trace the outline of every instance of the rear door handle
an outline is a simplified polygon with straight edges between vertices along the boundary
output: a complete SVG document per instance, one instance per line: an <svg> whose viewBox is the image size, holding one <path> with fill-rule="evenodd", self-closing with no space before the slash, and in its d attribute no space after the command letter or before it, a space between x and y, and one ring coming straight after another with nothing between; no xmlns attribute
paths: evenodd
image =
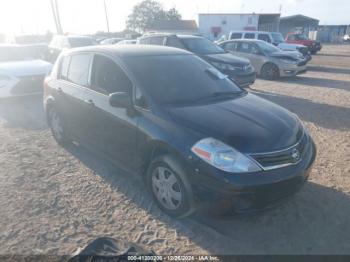
<svg viewBox="0 0 350 262"><path fill-rule="evenodd" d="M85 100L84 101L84 102L90 105L94 106L94 103L92 99L87 99Z"/></svg>

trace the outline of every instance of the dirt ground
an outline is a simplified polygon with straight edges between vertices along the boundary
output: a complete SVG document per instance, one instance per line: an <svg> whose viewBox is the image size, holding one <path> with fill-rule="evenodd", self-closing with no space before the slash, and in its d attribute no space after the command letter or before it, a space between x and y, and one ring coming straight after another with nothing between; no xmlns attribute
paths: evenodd
<svg viewBox="0 0 350 262"><path fill-rule="evenodd" d="M317 145L318 155L309 181L301 191L280 207L260 214L223 218L195 215L190 218L181 220L172 219L161 213L151 200L141 181L104 161L81 147L73 146L62 148L55 143L45 123L40 97L0 101L0 254L71 254L77 247L81 247L97 237L108 236L138 243L160 254L343 254L350 254L350 74L350 46L327 46L311 61L309 73L295 78L278 81L257 80L250 92L277 103L296 113L308 128Z"/></svg>

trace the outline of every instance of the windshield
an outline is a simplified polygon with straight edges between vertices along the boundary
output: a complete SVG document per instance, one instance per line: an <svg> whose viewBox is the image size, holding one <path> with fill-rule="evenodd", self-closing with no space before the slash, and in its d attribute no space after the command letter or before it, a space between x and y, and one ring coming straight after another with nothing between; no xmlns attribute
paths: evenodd
<svg viewBox="0 0 350 262"><path fill-rule="evenodd" d="M230 94L236 94L243 91L230 80L210 65L194 55L165 55L161 56L131 57L124 60L133 74L137 81L149 95L159 103L164 104L192 103L205 98L210 99L213 95L221 93Z"/></svg>
<svg viewBox="0 0 350 262"><path fill-rule="evenodd" d="M260 48L263 53L268 54L281 51L281 50L273 45L263 41L257 41L257 44Z"/></svg>
<svg viewBox="0 0 350 262"><path fill-rule="evenodd" d="M212 54L225 53L225 51L220 47L213 43L209 40L205 38L185 38L181 39L186 48L192 52L198 54L206 55L207 54Z"/></svg>
<svg viewBox="0 0 350 262"><path fill-rule="evenodd" d="M74 47L78 47L89 46L94 45L94 41L92 39L88 38L80 37L76 37L74 38L70 37L69 40L70 45L74 48Z"/></svg>
<svg viewBox="0 0 350 262"><path fill-rule="evenodd" d="M281 43L285 42L285 41L281 33L271 33L273 40L275 43Z"/></svg>
<svg viewBox="0 0 350 262"><path fill-rule="evenodd" d="M300 35L295 35L296 39L299 40L308 40L308 37L302 34L298 34Z"/></svg>

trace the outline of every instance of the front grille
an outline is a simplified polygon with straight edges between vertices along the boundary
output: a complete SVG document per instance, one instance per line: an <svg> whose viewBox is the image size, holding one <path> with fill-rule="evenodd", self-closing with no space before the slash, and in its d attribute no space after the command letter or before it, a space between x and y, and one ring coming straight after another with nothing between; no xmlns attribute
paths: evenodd
<svg viewBox="0 0 350 262"><path fill-rule="evenodd" d="M44 78L45 80L45 75L38 75L34 76L28 76L20 77L20 81L12 88L11 93L15 95L19 95L26 94L42 92L43 84Z"/></svg>
<svg viewBox="0 0 350 262"><path fill-rule="evenodd" d="M297 144L287 149L270 153L266 153L250 154L250 156L254 159L266 170L272 169L298 163L303 157L307 146L309 142L306 134L303 134L302 137Z"/></svg>

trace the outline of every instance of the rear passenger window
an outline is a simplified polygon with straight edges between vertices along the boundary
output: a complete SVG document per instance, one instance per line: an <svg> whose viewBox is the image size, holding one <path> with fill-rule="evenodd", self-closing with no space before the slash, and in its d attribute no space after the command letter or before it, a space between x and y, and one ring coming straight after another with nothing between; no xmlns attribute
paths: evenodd
<svg viewBox="0 0 350 262"><path fill-rule="evenodd" d="M95 55L92 68L92 75L91 88L96 91L103 94L108 95L112 93L121 92L131 93L132 89L132 84L131 82L124 72L115 62L108 58L104 56L100 55Z"/></svg>
<svg viewBox="0 0 350 262"><path fill-rule="evenodd" d="M246 33L244 37L246 39L255 39L255 34L253 33Z"/></svg>
<svg viewBox="0 0 350 262"><path fill-rule="evenodd" d="M183 49L184 49L184 47L180 41L177 37L168 37L167 40L166 45L172 47Z"/></svg>
<svg viewBox="0 0 350 262"><path fill-rule="evenodd" d="M88 85L89 67L90 69L91 55L89 54L79 54L71 56L67 80L73 83L83 86L87 86Z"/></svg>
<svg viewBox="0 0 350 262"><path fill-rule="evenodd" d="M232 42L227 42L229 43L225 43L223 46L223 49L226 51L235 51L236 49L236 43Z"/></svg>
<svg viewBox="0 0 350 262"><path fill-rule="evenodd" d="M258 34L258 39L266 42L271 43L271 42L270 38L268 34Z"/></svg>
<svg viewBox="0 0 350 262"><path fill-rule="evenodd" d="M250 53L251 51L251 47L249 43L245 43L243 42L238 44L238 49L237 47L238 52L246 53Z"/></svg>
<svg viewBox="0 0 350 262"><path fill-rule="evenodd" d="M147 44L145 45L150 44L150 38L142 38L138 40L140 44Z"/></svg>
<svg viewBox="0 0 350 262"><path fill-rule="evenodd" d="M155 36L157 37L151 37L150 40L150 44L153 45L163 45L164 43L164 37L160 36Z"/></svg>
<svg viewBox="0 0 350 262"><path fill-rule="evenodd" d="M241 39L242 37L242 33L232 33L231 36L230 40L231 39Z"/></svg>
<svg viewBox="0 0 350 262"><path fill-rule="evenodd" d="M62 57L60 68L59 77L58 77L59 79L68 80L68 70L70 59L70 57L68 56L64 56L66 57Z"/></svg>

